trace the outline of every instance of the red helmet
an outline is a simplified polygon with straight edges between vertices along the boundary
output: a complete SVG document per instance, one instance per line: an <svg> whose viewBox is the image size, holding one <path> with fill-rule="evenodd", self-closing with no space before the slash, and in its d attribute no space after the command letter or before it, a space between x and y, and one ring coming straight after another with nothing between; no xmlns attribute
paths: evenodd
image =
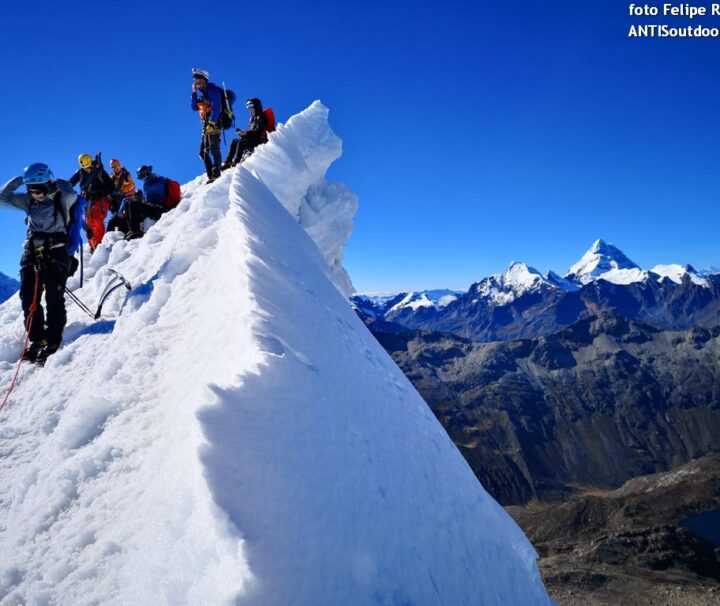
<svg viewBox="0 0 720 606"><path fill-rule="evenodd" d="M112 159L109 164L111 168L121 168L122 166L119 160L115 159Z"/></svg>

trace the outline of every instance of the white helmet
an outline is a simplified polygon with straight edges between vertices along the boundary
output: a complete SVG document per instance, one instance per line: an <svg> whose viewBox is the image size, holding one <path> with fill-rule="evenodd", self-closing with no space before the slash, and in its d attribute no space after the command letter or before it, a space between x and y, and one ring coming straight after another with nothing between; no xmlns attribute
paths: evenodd
<svg viewBox="0 0 720 606"><path fill-rule="evenodd" d="M199 68L192 68L192 73L194 77L199 76L204 78L204 79L209 81L209 72L201 69Z"/></svg>

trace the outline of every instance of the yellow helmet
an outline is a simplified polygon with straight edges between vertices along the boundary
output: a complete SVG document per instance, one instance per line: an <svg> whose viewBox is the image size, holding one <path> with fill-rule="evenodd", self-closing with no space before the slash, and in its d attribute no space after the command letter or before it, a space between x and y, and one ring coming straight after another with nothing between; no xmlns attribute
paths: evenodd
<svg viewBox="0 0 720 606"><path fill-rule="evenodd" d="M92 158L89 154L85 153L79 155L78 160L79 164L81 168L90 168L92 165Z"/></svg>

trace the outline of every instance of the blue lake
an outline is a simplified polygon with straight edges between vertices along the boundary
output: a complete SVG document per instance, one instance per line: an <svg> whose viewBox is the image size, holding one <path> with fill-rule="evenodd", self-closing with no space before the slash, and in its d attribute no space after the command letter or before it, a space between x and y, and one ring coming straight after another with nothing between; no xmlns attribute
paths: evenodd
<svg viewBox="0 0 720 606"><path fill-rule="evenodd" d="M720 509L715 511L707 512L688 517L679 522L679 526L690 530L703 537L713 543L716 547L720 547Z"/></svg>

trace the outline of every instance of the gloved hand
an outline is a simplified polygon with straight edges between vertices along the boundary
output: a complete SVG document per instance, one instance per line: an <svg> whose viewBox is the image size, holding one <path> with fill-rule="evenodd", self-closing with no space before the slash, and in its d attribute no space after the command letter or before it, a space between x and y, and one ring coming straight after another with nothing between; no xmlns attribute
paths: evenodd
<svg viewBox="0 0 720 606"><path fill-rule="evenodd" d="M218 134L220 131L218 126L215 122L211 121L207 121L205 127L205 133L211 135Z"/></svg>

